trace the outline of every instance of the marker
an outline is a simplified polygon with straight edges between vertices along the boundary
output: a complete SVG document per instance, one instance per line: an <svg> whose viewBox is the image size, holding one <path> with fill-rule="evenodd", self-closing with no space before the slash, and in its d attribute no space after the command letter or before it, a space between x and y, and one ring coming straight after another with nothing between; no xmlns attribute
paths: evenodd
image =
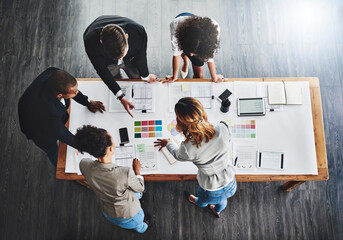
<svg viewBox="0 0 343 240"><path fill-rule="evenodd" d="M234 167L235 166L236 166L238 158L238 155L235 159Z"/></svg>

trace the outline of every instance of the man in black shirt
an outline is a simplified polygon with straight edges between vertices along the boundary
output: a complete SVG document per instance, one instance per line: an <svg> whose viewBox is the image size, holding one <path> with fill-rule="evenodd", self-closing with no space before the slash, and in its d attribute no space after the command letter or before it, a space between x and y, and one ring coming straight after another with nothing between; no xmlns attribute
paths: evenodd
<svg viewBox="0 0 343 240"><path fill-rule="evenodd" d="M19 100L18 106L19 120L21 129L28 139L32 139L37 146L46 152L53 165L57 166L58 148L57 139L75 148L74 139L74 135L65 127L65 123L68 121L69 115L67 111L71 98L77 102L87 107L92 112L100 111L102 113L105 109L103 103L98 101L88 101L88 97L82 94L78 89L78 85L76 79L68 73L59 69L51 67L46 70L38 76L26 90Z"/></svg>
<svg viewBox="0 0 343 240"><path fill-rule="evenodd" d="M130 79L135 79L140 78L150 83L160 81L154 74L149 74L146 55L147 45L147 36L144 27L130 19L114 15L110 15L108 16L101 16L88 26L83 35L85 48L88 56L98 74L109 88L121 102L128 113L133 117L133 116L130 110L134 108L134 105L126 99L119 85L115 80L115 78L121 78L120 69L124 70Z"/></svg>

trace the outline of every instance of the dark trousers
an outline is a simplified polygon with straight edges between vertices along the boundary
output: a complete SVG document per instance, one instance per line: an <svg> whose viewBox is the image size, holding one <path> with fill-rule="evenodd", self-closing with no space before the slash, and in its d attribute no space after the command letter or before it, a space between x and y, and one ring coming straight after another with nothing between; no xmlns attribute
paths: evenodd
<svg viewBox="0 0 343 240"><path fill-rule="evenodd" d="M48 145L50 146L45 146L43 147L39 145L35 142L34 143L42 150L46 153L50 161L53 165L53 166L57 167L58 152L58 148L59 146L57 142L57 140L55 144Z"/></svg>

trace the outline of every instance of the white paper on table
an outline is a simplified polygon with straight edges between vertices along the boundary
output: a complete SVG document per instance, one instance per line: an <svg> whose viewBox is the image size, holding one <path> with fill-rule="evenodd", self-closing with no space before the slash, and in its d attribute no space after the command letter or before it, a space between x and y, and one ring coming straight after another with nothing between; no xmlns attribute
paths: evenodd
<svg viewBox="0 0 343 240"><path fill-rule="evenodd" d="M132 164L133 160L136 156L135 151L135 147L132 145L126 145L122 146L116 146L115 151L115 155L114 160L112 157L112 162L119 166L130 167L132 167Z"/></svg>
<svg viewBox="0 0 343 240"><path fill-rule="evenodd" d="M158 168L158 164L156 155L154 147L154 145L148 144L150 145L146 144L142 143L143 144L136 144L136 155L139 160L141 163L141 172L147 174L148 171L153 170L157 170Z"/></svg>
<svg viewBox="0 0 343 240"><path fill-rule="evenodd" d="M109 90L109 112L126 112L120 100L119 101L115 95L114 95L112 91ZM119 86L120 86L122 91L125 95L125 98L129 101L131 102L132 100L131 95L132 97L132 83L126 83L118 82Z"/></svg>
<svg viewBox="0 0 343 240"><path fill-rule="evenodd" d="M266 151L262 151L258 153L258 160L257 167L260 168L270 169L279 170L284 170L285 162L285 153L283 152L276 152ZM261 155L261 159L259 159L259 155ZM258 165L261 163L261 166ZM282 169L281 167L282 165Z"/></svg>
<svg viewBox="0 0 343 240"><path fill-rule="evenodd" d="M191 97L195 98L200 101L205 109L213 109L214 103L214 88L213 83L190 83L186 82L188 83L177 83L169 84L169 112L173 112L175 104L182 98L185 97Z"/></svg>
<svg viewBox="0 0 343 240"><path fill-rule="evenodd" d="M79 166L81 160L85 158L90 158L88 159L97 160L93 156L85 152L83 153L80 152L74 148L70 147L72 146L67 146L67 156L69 160L70 161L66 161L66 165L65 170L66 173L76 173L81 176L81 172Z"/></svg>
<svg viewBox="0 0 343 240"><path fill-rule="evenodd" d="M284 82L285 86L286 97L287 99L287 104L302 104L302 87L301 83L295 82Z"/></svg>
<svg viewBox="0 0 343 240"><path fill-rule="evenodd" d="M156 90L155 85L150 84L146 83L134 83L133 86L133 99L132 101L135 106L134 112L135 111L139 111L139 112L143 111L150 112L155 112L156 98Z"/></svg>
<svg viewBox="0 0 343 240"><path fill-rule="evenodd" d="M257 82L249 82L235 81L234 84L234 91L235 99L240 98L253 98L257 97Z"/></svg>
<svg viewBox="0 0 343 240"><path fill-rule="evenodd" d="M239 142L241 143L234 142L233 145L233 163L232 163L237 169L248 170L252 170L256 168L257 147L255 142ZM236 157L238 157L236 163L235 161Z"/></svg>

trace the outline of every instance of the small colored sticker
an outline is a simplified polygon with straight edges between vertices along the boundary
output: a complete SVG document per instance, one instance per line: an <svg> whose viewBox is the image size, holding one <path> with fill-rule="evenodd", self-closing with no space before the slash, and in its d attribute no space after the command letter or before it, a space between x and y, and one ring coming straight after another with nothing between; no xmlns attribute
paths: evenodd
<svg viewBox="0 0 343 240"><path fill-rule="evenodd" d="M149 121L149 125L155 125L155 121Z"/></svg>
<svg viewBox="0 0 343 240"><path fill-rule="evenodd" d="M135 121L134 125L137 126L141 126L141 122L139 121Z"/></svg>
<svg viewBox="0 0 343 240"><path fill-rule="evenodd" d="M155 123L157 125L162 125L162 120L156 120Z"/></svg>
<svg viewBox="0 0 343 240"><path fill-rule="evenodd" d="M142 133L142 138L148 138L149 136L150 135L146 132L144 133Z"/></svg>
<svg viewBox="0 0 343 240"><path fill-rule="evenodd" d="M148 121L142 121L142 126L147 126L148 125Z"/></svg>
<svg viewBox="0 0 343 240"><path fill-rule="evenodd" d="M162 126L156 126L155 129L155 131L162 131Z"/></svg>
<svg viewBox="0 0 343 240"><path fill-rule="evenodd" d="M142 127L142 132L147 132L148 131L148 127Z"/></svg>
<svg viewBox="0 0 343 240"><path fill-rule="evenodd" d="M149 127L149 131L152 132L150 131L155 131L155 127Z"/></svg>
<svg viewBox="0 0 343 240"><path fill-rule="evenodd" d="M141 132L141 127L135 127L135 132Z"/></svg>
<svg viewBox="0 0 343 240"><path fill-rule="evenodd" d="M256 135L255 134L251 134L251 138L256 138Z"/></svg>
<svg viewBox="0 0 343 240"><path fill-rule="evenodd" d="M141 133L135 133L135 138L141 138Z"/></svg>
<svg viewBox="0 0 343 240"><path fill-rule="evenodd" d="M145 152L145 144L137 144L137 151L140 152Z"/></svg>

